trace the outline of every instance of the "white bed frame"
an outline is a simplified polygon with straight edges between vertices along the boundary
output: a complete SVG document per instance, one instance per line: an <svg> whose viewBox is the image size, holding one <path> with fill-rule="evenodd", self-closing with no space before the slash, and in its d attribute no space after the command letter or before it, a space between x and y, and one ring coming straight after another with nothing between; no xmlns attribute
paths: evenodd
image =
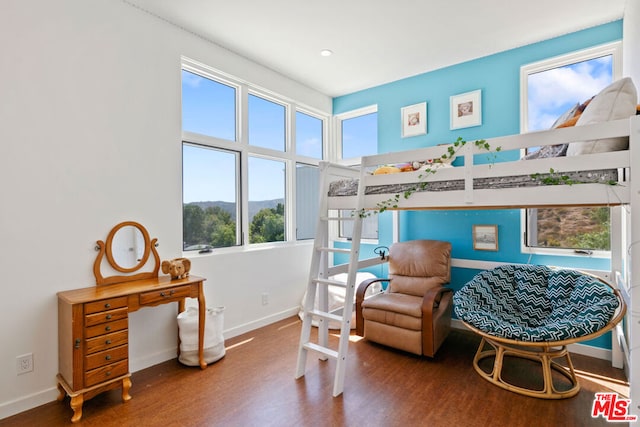
<svg viewBox="0 0 640 427"><path fill-rule="evenodd" d="M478 159L488 155L486 151L479 149L470 141L457 152L457 157L464 156L464 166L442 168L428 177L428 181L463 179L465 183L465 190L415 192L407 199L401 198L396 209L418 210L487 209L567 206L612 206L612 232L611 271L607 276L613 278L625 297L628 309L626 333L620 325L614 334L612 362L615 367L626 368L631 387L631 413L640 414L640 292L634 292L640 277L640 175L632 165L640 166L640 115L629 119L590 125L488 139L487 142L492 150L500 147L502 152L540 146L611 137L629 136L629 150L568 157L500 162L490 161L485 164L474 164L474 155ZM400 163L441 157L447 147L438 146L421 149L362 157L361 168L321 167L324 181L349 177L359 179L358 195L327 197L325 206L329 209L376 209L378 203L388 200L393 194L364 195L364 188L371 186L417 182L421 172L409 172L386 175L373 175L369 172L379 165ZM547 173L552 169L559 172L612 169L619 169L620 185L595 184L545 185L532 187L493 189L473 189L473 178L494 177Z"/></svg>

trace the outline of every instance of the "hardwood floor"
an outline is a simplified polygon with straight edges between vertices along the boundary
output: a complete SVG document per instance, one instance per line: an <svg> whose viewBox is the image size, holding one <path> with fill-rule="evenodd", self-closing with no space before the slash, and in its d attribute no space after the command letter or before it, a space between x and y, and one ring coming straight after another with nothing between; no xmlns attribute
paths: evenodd
<svg viewBox="0 0 640 427"><path fill-rule="evenodd" d="M573 354L574 367L580 372L581 392L573 398L557 401L547 401L518 395L492 385L479 377L472 368L472 361L479 339L471 332L454 330L434 359L422 358L377 345L355 336L350 347L344 393L337 398L331 397L335 361L321 362L310 354L305 376L298 380L294 379L298 340L301 323L296 316L226 341L227 351L225 358L203 370L183 366L174 359L132 374L131 401L121 404L119 390L109 391L84 403L83 419L76 425L83 426L378 426L587 426L609 425L603 418L591 419L591 409L595 391L615 391L626 397L629 390L622 371L611 367L609 362ZM67 397L63 402L53 402L0 421L0 426L69 426L72 414ZM531 380L533 367L526 363L513 370L513 375Z"/></svg>

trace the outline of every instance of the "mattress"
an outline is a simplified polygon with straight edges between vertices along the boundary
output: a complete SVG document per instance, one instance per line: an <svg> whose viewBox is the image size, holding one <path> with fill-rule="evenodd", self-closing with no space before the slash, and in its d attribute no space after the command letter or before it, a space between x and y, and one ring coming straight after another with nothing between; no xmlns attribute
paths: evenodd
<svg viewBox="0 0 640 427"><path fill-rule="evenodd" d="M521 175L498 177L474 178L473 183L473 189L489 189L510 188L531 187L551 185L547 182L559 180L558 184L583 183L606 183L618 181L618 169L603 169L601 170L580 171L557 174L546 173L534 175ZM365 190L365 195L384 194L396 194L417 188L415 191L432 191L436 192L464 190L464 179L441 181L430 181L424 188L420 188L421 184L417 182L413 183L367 186ZM328 195L332 197L353 196L357 195L358 185L358 179L345 179L335 181L330 184Z"/></svg>

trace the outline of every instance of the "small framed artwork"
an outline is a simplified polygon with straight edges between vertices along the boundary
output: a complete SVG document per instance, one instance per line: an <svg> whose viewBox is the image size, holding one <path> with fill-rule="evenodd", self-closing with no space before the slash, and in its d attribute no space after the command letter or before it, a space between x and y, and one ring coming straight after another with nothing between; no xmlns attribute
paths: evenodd
<svg viewBox="0 0 640 427"><path fill-rule="evenodd" d="M482 113L481 90L474 91L452 96L450 98L450 129L457 129L482 125Z"/></svg>
<svg viewBox="0 0 640 427"><path fill-rule="evenodd" d="M426 111L427 107L427 102L421 103L401 108L402 132L402 138L425 134L427 133L427 115Z"/></svg>
<svg viewBox="0 0 640 427"><path fill-rule="evenodd" d="M497 225L473 225L473 250L498 251L498 229Z"/></svg>

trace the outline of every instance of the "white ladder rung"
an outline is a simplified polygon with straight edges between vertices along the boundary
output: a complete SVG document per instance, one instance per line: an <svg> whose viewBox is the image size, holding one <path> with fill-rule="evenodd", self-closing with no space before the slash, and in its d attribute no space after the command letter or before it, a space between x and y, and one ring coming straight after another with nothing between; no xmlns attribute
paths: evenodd
<svg viewBox="0 0 640 427"><path fill-rule="evenodd" d="M322 284L339 287L346 288L346 284L345 282L327 279L322 279L318 278L313 280L315 283Z"/></svg>
<svg viewBox="0 0 640 427"><path fill-rule="evenodd" d="M308 312L312 315L328 320L330 320L338 322L342 322L343 318L342 316L318 310L312 310Z"/></svg>
<svg viewBox="0 0 640 427"><path fill-rule="evenodd" d="M356 218L353 216L347 216L349 217L341 216L336 216L338 217L330 216L324 216L320 218L320 219L324 221L355 221Z"/></svg>
<svg viewBox="0 0 640 427"><path fill-rule="evenodd" d="M358 269L361 269L381 264L386 263L388 259L386 257L384 260L380 257L375 257L358 261ZM349 263L345 263L343 264L338 264L328 268L327 273L328 276L332 276L343 273L348 273Z"/></svg>
<svg viewBox="0 0 640 427"><path fill-rule="evenodd" d="M338 352L332 349L325 347L319 345L311 342L309 342L303 345L305 349L314 351L325 355L334 359L338 359Z"/></svg>
<svg viewBox="0 0 640 427"><path fill-rule="evenodd" d="M334 253L350 254L351 253L351 249L340 248L324 247L318 247L317 250Z"/></svg>
<svg viewBox="0 0 640 427"><path fill-rule="evenodd" d="M376 265L382 264L387 262L388 260L386 256L385 259L381 259L383 258L378 256L376 257L364 259L358 261L358 268L361 269L366 267L370 267Z"/></svg>

